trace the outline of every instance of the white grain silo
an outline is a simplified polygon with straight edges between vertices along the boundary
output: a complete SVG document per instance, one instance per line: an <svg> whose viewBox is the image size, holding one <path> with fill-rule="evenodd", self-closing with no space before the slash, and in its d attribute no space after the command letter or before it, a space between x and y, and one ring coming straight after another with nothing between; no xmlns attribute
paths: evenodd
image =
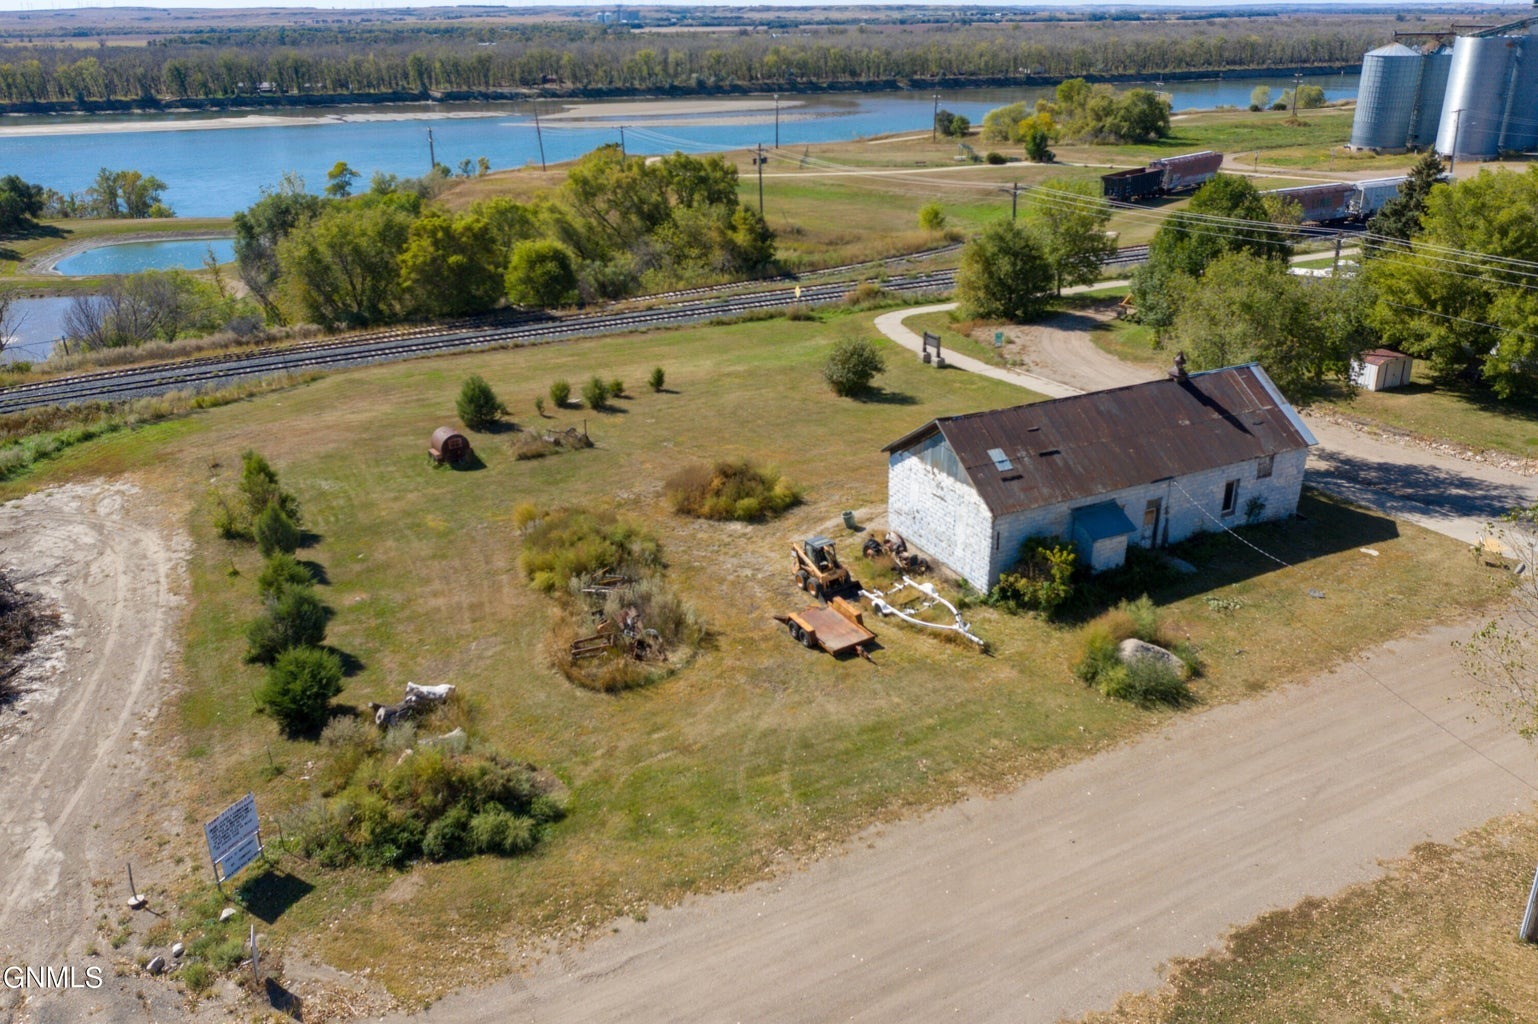
<svg viewBox="0 0 1538 1024"><path fill-rule="evenodd" d="M1423 59L1420 53L1402 44L1395 43L1372 51L1364 55L1356 108L1349 145L1354 149L1396 152L1406 149L1412 119L1420 93Z"/></svg>
<svg viewBox="0 0 1538 1024"><path fill-rule="evenodd" d="M1487 160L1499 156L1502 125L1513 65L1520 46L1520 38L1494 34L1490 36L1461 36L1456 39L1436 143L1437 152L1450 155L1456 160Z"/></svg>

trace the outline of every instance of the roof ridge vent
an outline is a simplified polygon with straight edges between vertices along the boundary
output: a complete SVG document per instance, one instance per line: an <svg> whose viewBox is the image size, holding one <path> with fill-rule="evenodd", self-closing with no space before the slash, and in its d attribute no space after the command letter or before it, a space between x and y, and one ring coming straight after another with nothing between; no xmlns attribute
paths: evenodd
<svg viewBox="0 0 1538 1024"><path fill-rule="evenodd" d="M1177 382L1184 383L1189 380L1189 376L1185 368L1186 358L1182 349L1176 353L1173 365L1168 372L1168 378Z"/></svg>

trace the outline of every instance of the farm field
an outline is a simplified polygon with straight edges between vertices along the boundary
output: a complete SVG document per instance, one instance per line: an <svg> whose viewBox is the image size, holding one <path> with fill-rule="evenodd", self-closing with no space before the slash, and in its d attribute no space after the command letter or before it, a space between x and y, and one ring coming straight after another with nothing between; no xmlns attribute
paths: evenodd
<svg viewBox="0 0 1538 1024"><path fill-rule="evenodd" d="M531 856L418 866L405 874L321 870L289 855L280 869L313 888L269 926L277 946L371 975L408 1006L505 968L509 953L552 937L572 938L691 893L733 888L835 848L862 827L980 792L993 792L1146 730L1169 715L1105 701L1072 678L1079 628L971 608L973 627L994 646L991 656L881 622L874 666L798 648L771 617L807 601L790 583L788 544L813 532L830 532L864 581L890 580L857 555L859 536L842 529L841 511L878 523L886 485L880 446L934 416L1019 402L1020 390L966 374L933 371L891 346L881 393L865 403L834 398L817 371L833 339L870 331L866 317L844 313L819 322L765 321L366 369L83 444L0 491L7 498L63 479L122 475L153 492L191 497L191 583L180 707L161 727L184 793L190 829L248 788L273 812L308 800L327 752L309 741L288 741L250 709L259 670L241 663L244 624L256 614L254 550L215 537L209 488L230 485L246 447L262 451L299 499L316 542L302 554L326 566L331 643L358 663L338 704L397 700L403 682L455 683L466 700L460 719L479 742L552 771L571 788L571 814ZM1498 592L1457 543L1309 496L1303 521L1251 532L1251 540L1293 566L1283 569L1233 540L1205 539L1181 551L1201 574L1154 590L1173 631L1200 647L1207 671L1195 688L1203 703L1223 704L1318 671L1372 642L1486 605ZM707 647L673 677L638 691L604 696L572 686L551 668L545 640L554 604L527 586L519 569L515 505L609 509L657 534L671 584L710 624ZM682 464L740 455L778 467L807 493L782 522L754 526L682 520L666 507L660 484ZM521 427L586 425L598 447L525 463L512 460L509 434L471 434L485 468L464 472L428 469L425 439L451 416L460 380L474 371L491 382ZM532 402L557 377L580 383L595 374L628 382L616 413L564 410L541 422ZM185 864L185 898L202 899L206 866ZM667 391L655 395L641 383L654 365L667 368ZM1308 599L1310 587L1336 595L1329 603Z"/></svg>

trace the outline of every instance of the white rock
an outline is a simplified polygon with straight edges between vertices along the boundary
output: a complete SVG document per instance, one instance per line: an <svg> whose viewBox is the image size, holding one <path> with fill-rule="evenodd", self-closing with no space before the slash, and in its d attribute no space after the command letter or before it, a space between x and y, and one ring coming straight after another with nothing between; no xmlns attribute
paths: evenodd
<svg viewBox="0 0 1538 1024"><path fill-rule="evenodd" d="M149 961L146 968L150 974L155 975L163 973L166 967L166 962L164 956L157 956Z"/></svg>
<svg viewBox="0 0 1538 1024"><path fill-rule="evenodd" d="M1123 664L1144 658L1150 658L1164 663L1179 675L1184 676L1186 669L1185 664L1173 653L1160 647L1135 638L1127 638L1118 645L1118 655Z"/></svg>
<svg viewBox="0 0 1538 1024"><path fill-rule="evenodd" d="M184 945L180 942L175 942L171 948L171 953L174 958L178 958L182 957L185 951Z"/></svg>
<svg viewBox="0 0 1538 1024"><path fill-rule="evenodd" d="M231 907L226 907L221 913L219 919L220 922L226 922L233 918L237 912L235 908Z"/></svg>

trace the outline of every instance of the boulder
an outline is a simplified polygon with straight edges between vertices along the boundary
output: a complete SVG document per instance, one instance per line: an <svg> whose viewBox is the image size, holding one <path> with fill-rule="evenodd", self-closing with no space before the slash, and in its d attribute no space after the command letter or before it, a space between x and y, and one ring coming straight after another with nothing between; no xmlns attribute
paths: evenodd
<svg viewBox="0 0 1538 1024"><path fill-rule="evenodd" d="M1118 655L1123 664L1144 658L1150 658L1164 663L1180 677L1184 677L1187 669L1183 661L1173 653L1159 646L1134 638L1122 640L1118 647Z"/></svg>
<svg viewBox="0 0 1538 1024"><path fill-rule="evenodd" d="M162 956L156 956L148 962L147 967L148 972L153 975L158 975L164 972L166 968L166 959Z"/></svg>

